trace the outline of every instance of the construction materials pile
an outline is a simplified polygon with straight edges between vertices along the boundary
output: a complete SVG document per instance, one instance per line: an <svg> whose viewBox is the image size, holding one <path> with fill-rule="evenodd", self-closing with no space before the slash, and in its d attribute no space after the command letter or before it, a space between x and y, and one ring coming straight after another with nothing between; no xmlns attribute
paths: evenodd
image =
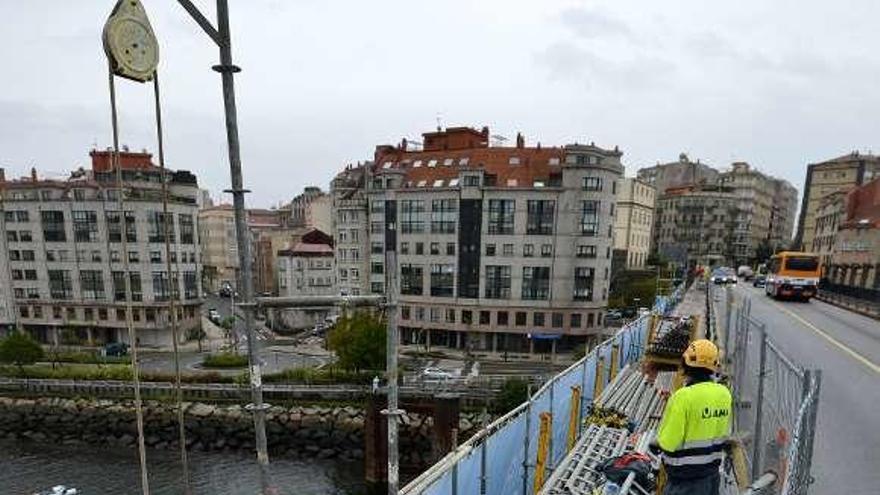
<svg viewBox="0 0 880 495"><path fill-rule="evenodd" d="M632 431L639 432L657 428L667 399L671 392L675 373L668 371L660 371L652 376L645 374L636 364L623 368L608 385L594 403L586 420L590 423L626 427Z"/></svg>
<svg viewBox="0 0 880 495"><path fill-rule="evenodd" d="M690 318L674 318L661 320L653 340L649 345L646 354L650 357L658 357L668 359L679 359L689 344L692 338L693 323Z"/></svg>

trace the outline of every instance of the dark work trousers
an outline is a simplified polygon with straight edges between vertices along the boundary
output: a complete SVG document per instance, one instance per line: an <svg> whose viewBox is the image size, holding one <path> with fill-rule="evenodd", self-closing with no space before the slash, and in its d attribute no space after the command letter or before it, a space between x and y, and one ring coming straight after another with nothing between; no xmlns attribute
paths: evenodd
<svg viewBox="0 0 880 495"><path fill-rule="evenodd" d="M717 472L709 476L701 478L689 479L668 479L664 490L663 495L719 495L720 477L720 473Z"/></svg>

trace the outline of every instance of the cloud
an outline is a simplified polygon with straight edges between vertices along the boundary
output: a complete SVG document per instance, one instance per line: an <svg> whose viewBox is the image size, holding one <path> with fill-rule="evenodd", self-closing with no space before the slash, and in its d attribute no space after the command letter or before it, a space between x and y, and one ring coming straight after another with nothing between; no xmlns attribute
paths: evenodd
<svg viewBox="0 0 880 495"><path fill-rule="evenodd" d="M567 8L560 13L560 21L575 34L580 37L588 39L615 37L620 37L631 40L635 39L634 34L630 27L622 21L616 18L595 10L591 10L583 8Z"/></svg>
<svg viewBox="0 0 880 495"><path fill-rule="evenodd" d="M555 42L534 56L536 64L547 70L551 79L572 81L582 83L588 87L607 86L612 88L637 89L648 89L662 85L668 75L676 70L675 65L664 59L649 55L638 54L627 59L602 57L594 51L569 42Z"/></svg>

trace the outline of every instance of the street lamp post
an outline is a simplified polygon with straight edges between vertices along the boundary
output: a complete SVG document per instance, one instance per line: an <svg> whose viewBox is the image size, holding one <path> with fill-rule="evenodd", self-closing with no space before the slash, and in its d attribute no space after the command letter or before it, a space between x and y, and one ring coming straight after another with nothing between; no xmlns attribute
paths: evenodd
<svg viewBox="0 0 880 495"><path fill-rule="evenodd" d="M231 188L227 191L233 195L234 216L240 266L241 306L244 316L244 324L246 332L252 396L252 403L247 406L254 416L255 436L262 495L269 495L277 493L271 481L265 426L265 414L268 404L263 403L260 365L256 347L258 342L254 335L254 315L255 307L253 289L253 273L251 253L246 224L245 195L248 191L243 186L234 84L234 74L242 69L233 64L227 0L217 0L217 29L213 26L190 0L177 0L180 4L213 41L218 45L220 64L211 68L221 74L231 181Z"/></svg>

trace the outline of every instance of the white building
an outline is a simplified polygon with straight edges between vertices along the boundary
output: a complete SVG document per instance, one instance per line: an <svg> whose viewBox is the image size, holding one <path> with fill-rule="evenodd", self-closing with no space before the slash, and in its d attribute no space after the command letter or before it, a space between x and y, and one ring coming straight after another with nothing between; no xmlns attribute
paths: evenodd
<svg viewBox="0 0 880 495"><path fill-rule="evenodd" d="M617 211L615 215L615 234L614 249L623 251L626 261L626 268L644 268L651 249L652 232L656 189L648 183L636 178L626 178L621 181L621 186L617 200Z"/></svg>
<svg viewBox="0 0 880 495"><path fill-rule="evenodd" d="M293 246L277 251L279 290L279 296L315 296L336 294L333 241L329 235L314 229L304 234ZM288 309L281 312L282 321L287 327L299 329L312 326L330 316L327 308L316 309Z"/></svg>

